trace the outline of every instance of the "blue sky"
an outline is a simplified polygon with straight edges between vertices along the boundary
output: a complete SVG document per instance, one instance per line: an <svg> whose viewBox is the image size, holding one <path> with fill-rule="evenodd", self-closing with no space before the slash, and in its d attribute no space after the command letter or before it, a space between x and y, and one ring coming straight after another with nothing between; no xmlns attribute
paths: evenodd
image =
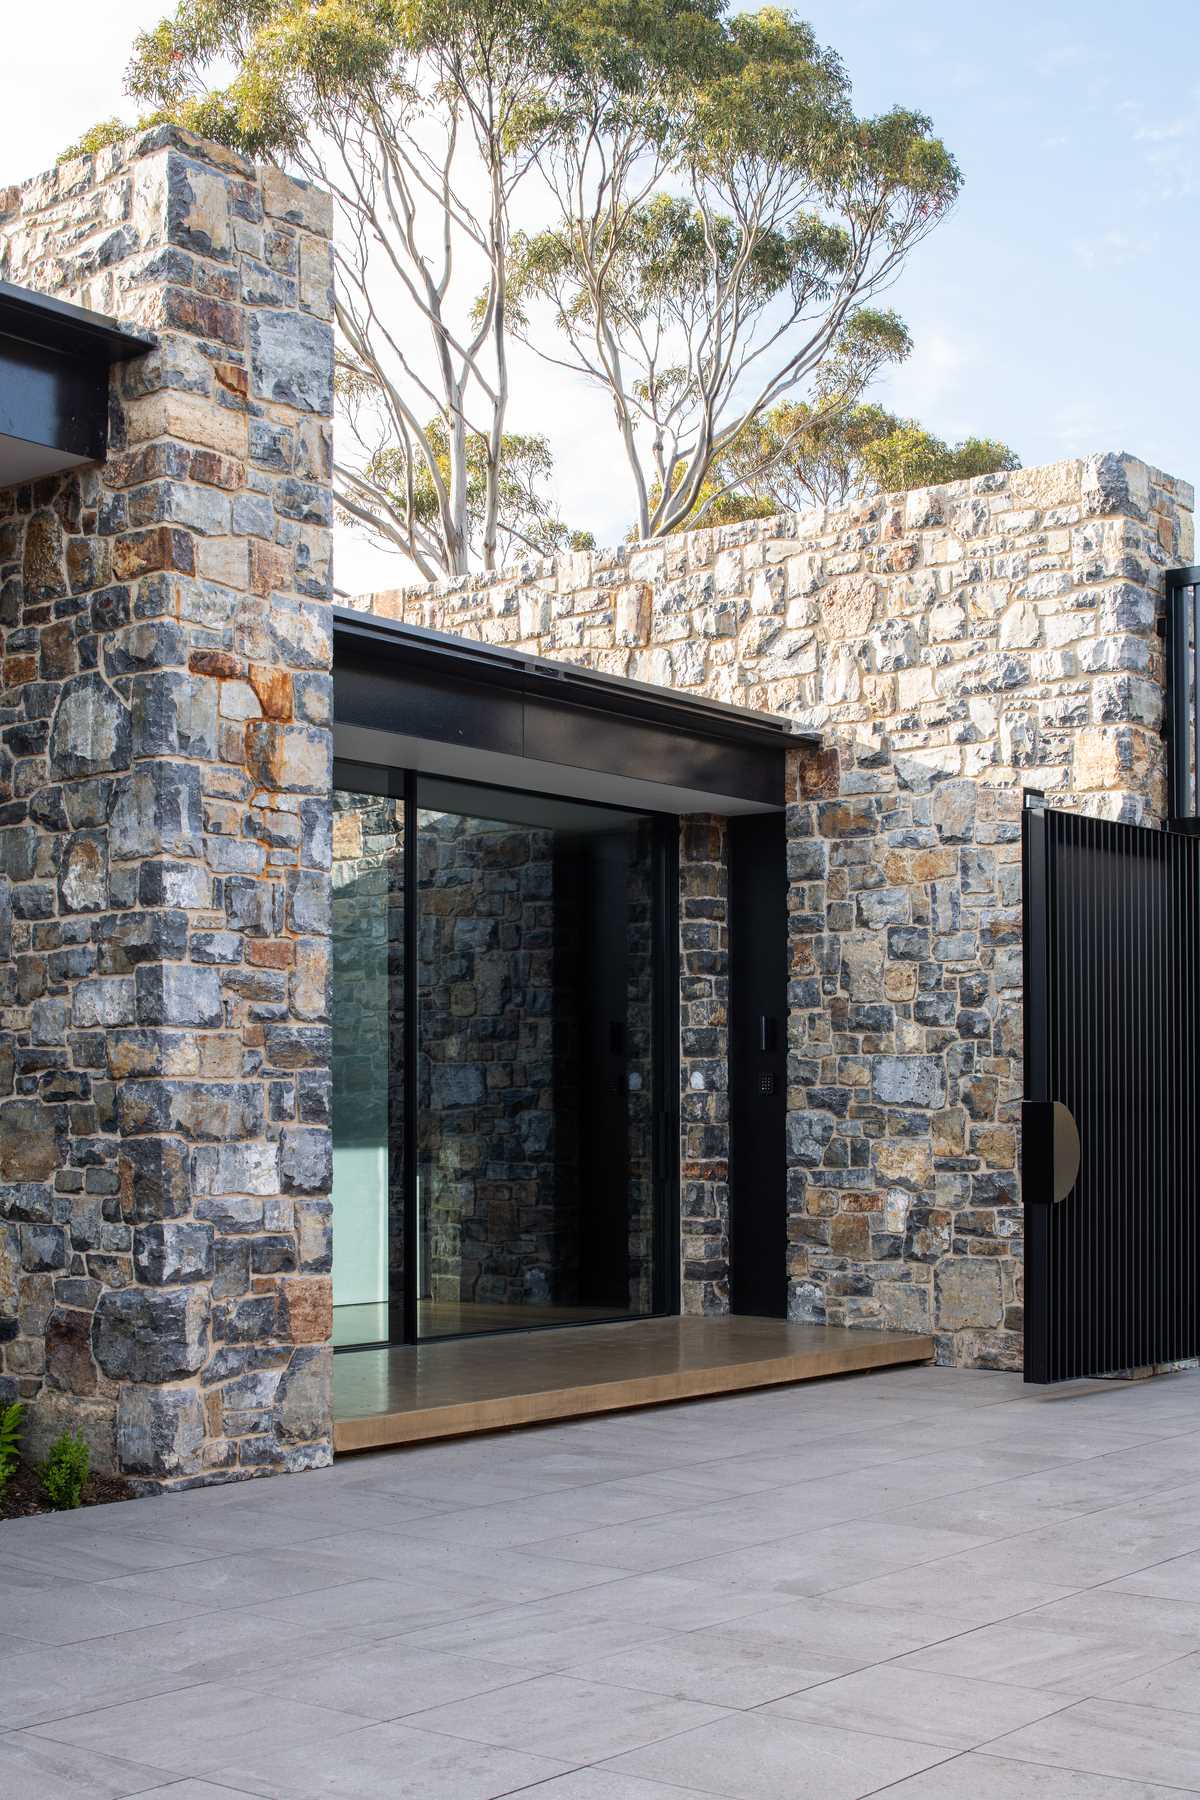
<svg viewBox="0 0 1200 1800"><path fill-rule="evenodd" d="M947 436L976 431L1006 439L1029 465L1096 449L1126 449L1192 482L1200 473L1200 0L1070 0L1069 4L951 5L935 0L810 0L803 10L822 39L839 50L852 77L858 109L876 111L898 102L926 111L964 168L965 186L957 209L914 256L892 297L916 340L912 359L880 395Z"/></svg>
<svg viewBox="0 0 1200 1800"><path fill-rule="evenodd" d="M926 110L961 163L967 180L958 208L914 255L890 299L911 327L915 353L876 396L949 438L975 432L1004 438L1028 465L1102 449L1125 449L1193 482L1200 473L1200 0L1080 0L950 4L945 0L802 0L797 8L846 61L859 110L877 111L898 103ZM9 6L0 74L0 186L48 167L64 144L98 118L123 110L122 77L134 31L161 16L162 0L54 0L52 32L45 8ZM513 419L515 428L550 428L559 449L559 485L565 514L609 542L623 535L628 513L614 481L614 436L602 398L536 364L529 372L530 415ZM351 591L403 581L403 565L339 533L338 583Z"/></svg>

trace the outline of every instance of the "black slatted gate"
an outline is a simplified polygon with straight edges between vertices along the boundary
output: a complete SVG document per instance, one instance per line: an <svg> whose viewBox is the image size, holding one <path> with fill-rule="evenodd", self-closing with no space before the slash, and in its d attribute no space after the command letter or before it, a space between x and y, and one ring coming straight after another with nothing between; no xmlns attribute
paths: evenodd
<svg viewBox="0 0 1200 1800"><path fill-rule="evenodd" d="M1200 837L1043 810L1030 803L1024 813L1025 971L1025 1091L1022 1167L1026 1238L1025 1377L1033 1383L1124 1372L1185 1360L1200 1355L1200 1124Z"/></svg>

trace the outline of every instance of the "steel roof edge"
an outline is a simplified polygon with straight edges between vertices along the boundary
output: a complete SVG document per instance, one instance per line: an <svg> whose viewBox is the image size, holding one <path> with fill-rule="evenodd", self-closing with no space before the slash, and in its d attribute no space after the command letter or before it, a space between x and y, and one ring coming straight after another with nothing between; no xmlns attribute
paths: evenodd
<svg viewBox="0 0 1200 1800"><path fill-rule="evenodd" d="M115 318L0 280L0 334L70 355L101 359L108 364L141 356L154 347L155 340L121 325Z"/></svg>
<svg viewBox="0 0 1200 1800"><path fill-rule="evenodd" d="M712 735L782 749L789 744L821 742L818 731L798 729L790 717L681 692L671 688L587 669L577 664L540 657L385 618L353 607L333 606L335 636L375 645L454 674L533 690L564 703L657 716L661 722Z"/></svg>

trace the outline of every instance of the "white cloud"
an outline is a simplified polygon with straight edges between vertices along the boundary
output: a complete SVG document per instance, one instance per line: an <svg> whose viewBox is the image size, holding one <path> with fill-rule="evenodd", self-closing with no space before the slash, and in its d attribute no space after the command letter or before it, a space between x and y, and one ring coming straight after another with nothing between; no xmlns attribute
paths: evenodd
<svg viewBox="0 0 1200 1800"><path fill-rule="evenodd" d="M1134 237L1115 228L1110 229L1091 238L1078 237L1071 240L1071 251L1076 260L1087 270L1110 270L1126 266L1151 255L1154 250L1156 240L1148 237Z"/></svg>

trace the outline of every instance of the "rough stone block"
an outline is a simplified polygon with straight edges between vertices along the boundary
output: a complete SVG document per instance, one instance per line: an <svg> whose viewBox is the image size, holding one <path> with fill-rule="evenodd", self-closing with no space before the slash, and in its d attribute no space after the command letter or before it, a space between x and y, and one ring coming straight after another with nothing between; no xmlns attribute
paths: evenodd
<svg viewBox="0 0 1200 1800"><path fill-rule="evenodd" d="M206 1434L206 1421L202 1396L196 1389L183 1387L163 1388L126 1386L121 1392L116 1415L116 1435L117 1453L122 1470L129 1475L170 1476L193 1473L198 1466Z"/></svg>
<svg viewBox="0 0 1200 1800"><path fill-rule="evenodd" d="M302 1441L329 1435L332 1422L332 1377L331 1352L328 1348L304 1347L295 1350L280 1381L275 1400L275 1419L280 1436L290 1441Z"/></svg>
<svg viewBox="0 0 1200 1800"><path fill-rule="evenodd" d="M205 1291L197 1287L158 1290L129 1288L104 1292L97 1305L92 1330L93 1352L97 1363L108 1378L145 1383L162 1383L195 1373L203 1364L207 1354L209 1302Z"/></svg>
<svg viewBox="0 0 1200 1800"><path fill-rule="evenodd" d="M283 1192L319 1195L328 1193L332 1183L332 1146L329 1132L318 1128L289 1128L281 1133L279 1165Z"/></svg>
<svg viewBox="0 0 1200 1800"><path fill-rule="evenodd" d="M182 1283L203 1279L211 1275L213 1267L213 1229L211 1225L173 1221L138 1227L134 1234L133 1243L134 1268L139 1280L155 1285Z"/></svg>
<svg viewBox="0 0 1200 1800"><path fill-rule="evenodd" d="M61 1105L48 1105L34 1098L13 1098L0 1104L0 1183L36 1184L48 1181L65 1159L67 1122L66 1109ZM10 1216L20 1216L11 1210L12 1198L10 1195Z"/></svg>
<svg viewBox="0 0 1200 1800"><path fill-rule="evenodd" d="M218 975L215 969L180 963L147 963L138 966L135 973L138 1022L144 1024L215 1028L225 1022Z"/></svg>
<svg viewBox="0 0 1200 1800"><path fill-rule="evenodd" d="M945 1069L940 1059L932 1056L880 1056L871 1059L872 1090L875 1099L886 1104L916 1106L935 1110L945 1106Z"/></svg>
<svg viewBox="0 0 1200 1800"><path fill-rule="evenodd" d="M300 410L327 416L332 410L333 382L333 337L330 325L311 316L283 311L257 310L250 315L250 363L254 393L260 398L289 405Z"/></svg>
<svg viewBox="0 0 1200 1800"><path fill-rule="evenodd" d="M131 731L129 711L113 688L95 671L77 676L62 684L49 738L49 768L55 779L74 779L100 772L127 769L131 759Z"/></svg>

